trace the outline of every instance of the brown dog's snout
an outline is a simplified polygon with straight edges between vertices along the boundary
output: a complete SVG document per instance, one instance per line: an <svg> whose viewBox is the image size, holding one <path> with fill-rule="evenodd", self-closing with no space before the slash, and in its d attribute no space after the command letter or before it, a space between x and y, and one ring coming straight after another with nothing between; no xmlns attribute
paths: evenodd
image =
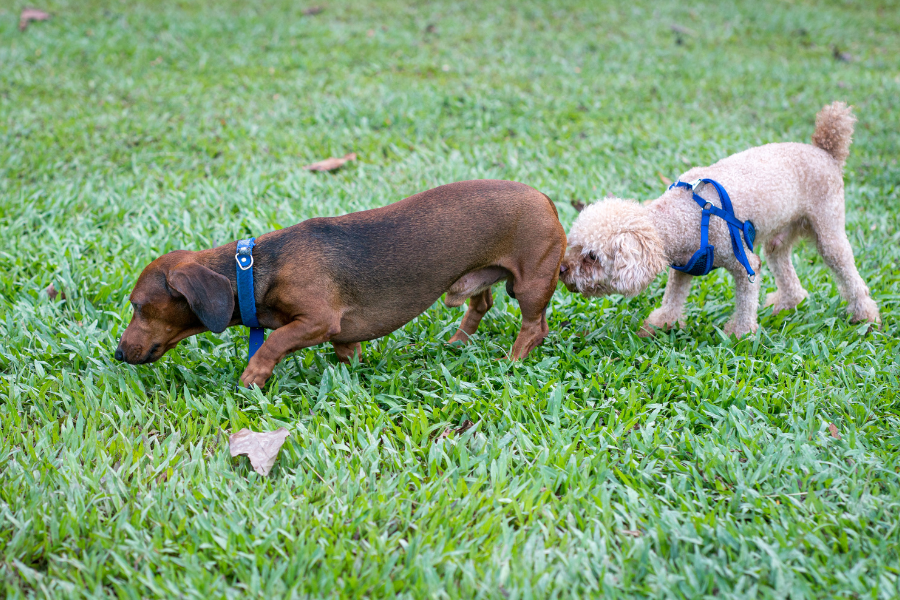
<svg viewBox="0 0 900 600"><path fill-rule="evenodd" d="M129 345L123 336L118 345L114 353L115 360L132 364L139 364L141 361L143 352L143 348L140 346Z"/></svg>
<svg viewBox="0 0 900 600"><path fill-rule="evenodd" d="M153 362L160 357L162 353L157 353L162 344L158 343L152 344L149 350L145 351L143 346L127 346L121 341L114 354L114 359L134 365Z"/></svg>
<svg viewBox="0 0 900 600"><path fill-rule="evenodd" d="M123 334L114 353L115 360L132 364L143 364L149 362L158 357L154 356L160 345L159 343L150 344L149 352L146 351L148 341L144 339L135 339L134 332L129 333L127 329Z"/></svg>

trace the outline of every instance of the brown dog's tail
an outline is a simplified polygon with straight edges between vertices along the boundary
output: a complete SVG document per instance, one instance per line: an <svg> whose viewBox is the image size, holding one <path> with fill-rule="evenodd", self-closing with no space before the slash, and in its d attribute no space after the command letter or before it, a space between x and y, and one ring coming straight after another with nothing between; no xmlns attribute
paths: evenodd
<svg viewBox="0 0 900 600"><path fill-rule="evenodd" d="M855 123L857 119L852 113L852 109L843 102L834 102L824 107L816 116L816 125L812 140L813 145L826 151L834 157L842 168L848 155Z"/></svg>

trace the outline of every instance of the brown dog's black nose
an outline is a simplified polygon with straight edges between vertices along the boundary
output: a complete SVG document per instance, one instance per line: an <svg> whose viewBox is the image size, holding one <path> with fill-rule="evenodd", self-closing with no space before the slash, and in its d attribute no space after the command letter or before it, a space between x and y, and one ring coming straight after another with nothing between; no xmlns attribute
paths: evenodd
<svg viewBox="0 0 900 600"><path fill-rule="evenodd" d="M118 361L124 361L125 359L125 354L121 348L122 347L118 347L115 352L114 354L114 358Z"/></svg>

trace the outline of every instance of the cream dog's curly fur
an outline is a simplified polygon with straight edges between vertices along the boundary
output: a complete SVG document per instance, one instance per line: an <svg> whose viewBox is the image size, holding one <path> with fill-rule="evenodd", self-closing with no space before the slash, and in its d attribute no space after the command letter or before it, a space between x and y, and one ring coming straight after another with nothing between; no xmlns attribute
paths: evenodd
<svg viewBox="0 0 900 600"><path fill-rule="evenodd" d="M755 249L763 246L778 289L765 300L776 312L795 308L807 295L798 278L791 261L791 247L800 236L815 240L819 253L833 272L854 321L880 322L878 309L856 268L853 253L845 232L843 165L848 155L855 119L849 107L837 101L818 112L812 145L797 143L775 143L749 149L706 167L693 168L679 177L684 182L706 177L720 182L730 195L738 220L751 220L756 229ZM561 279L568 289L591 297L616 293L631 297L646 289L652 280L670 264L684 265L700 246L700 207L692 200L690 190L675 187L647 205L616 199L598 202L585 208L568 233L569 248L561 266ZM714 216L710 220L709 241L716 248L714 265L724 267L735 279L736 308L724 331L739 336L756 331L761 277L752 282L732 251L728 228L723 220ZM684 324L684 306L693 277L671 268L661 307L651 313L641 330L641 335L652 335L655 329ZM713 186L705 185L697 189L699 196L721 207ZM759 274L760 258L746 249L752 269Z"/></svg>

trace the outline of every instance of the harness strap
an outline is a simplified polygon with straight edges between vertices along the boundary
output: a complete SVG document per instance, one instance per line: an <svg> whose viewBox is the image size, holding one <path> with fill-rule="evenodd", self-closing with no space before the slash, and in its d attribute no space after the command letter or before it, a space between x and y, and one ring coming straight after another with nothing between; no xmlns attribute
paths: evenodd
<svg viewBox="0 0 900 600"><path fill-rule="evenodd" d="M746 241L747 246L752 253L755 236L755 229L750 221L741 221L735 217L732 204L726 190L715 180L704 178L691 183L677 181L668 188L679 187L690 189L692 193L692 199L702 208L701 227L701 247L684 266L672 265L673 268L694 275L705 275L713 269L714 247L708 243L708 232L710 215L714 215L724 220L728 226L733 253L745 269L751 282L755 280L755 273L750 266L741 237ZM696 194L696 190L703 182L713 185L719 197L722 208L716 206Z"/></svg>
<svg viewBox="0 0 900 600"><path fill-rule="evenodd" d="M237 264L237 280L238 302L242 323L250 328L248 362L265 341L264 329L258 323L255 296L253 274L253 261L252 250L255 245L255 238L240 240L237 244L237 252L235 256Z"/></svg>

